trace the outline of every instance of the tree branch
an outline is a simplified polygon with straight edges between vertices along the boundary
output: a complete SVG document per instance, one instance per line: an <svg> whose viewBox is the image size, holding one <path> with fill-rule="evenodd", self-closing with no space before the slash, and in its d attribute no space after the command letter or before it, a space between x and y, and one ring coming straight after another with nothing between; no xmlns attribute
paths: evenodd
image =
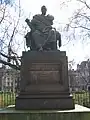
<svg viewBox="0 0 90 120"><path fill-rule="evenodd" d="M82 16L89 20L90 23L90 18L87 16L82 14L78 14L81 16L78 16L78 17Z"/></svg>
<svg viewBox="0 0 90 120"><path fill-rule="evenodd" d="M5 65L7 65L14 69L19 70L20 70L20 65L19 67L10 63L6 62L7 61L0 60L0 64L1 63Z"/></svg>
<svg viewBox="0 0 90 120"><path fill-rule="evenodd" d="M90 7L87 3L86 1L80 0L76 0L86 5L87 8L90 9Z"/></svg>
<svg viewBox="0 0 90 120"><path fill-rule="evenodd" d="M5 16L6 6L5 7L3 13L2 19L0 21L0 25L4 19Z"/></svg>

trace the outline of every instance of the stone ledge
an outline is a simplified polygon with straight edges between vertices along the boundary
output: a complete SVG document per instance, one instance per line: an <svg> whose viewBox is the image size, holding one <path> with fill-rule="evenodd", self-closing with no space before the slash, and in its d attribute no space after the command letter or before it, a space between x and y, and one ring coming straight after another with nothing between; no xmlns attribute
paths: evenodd
<svg viewBox="0 0 90 120"><path fill-rule="evenodd" d="M20 96L16 97L16 103L15 101L16 105L16 110L67 110L74 109L74 101L72 97L73 96L68 95L64 95L60 97L61 96L57 96L53 95L52 98L50 98L46 95L44 96L40 95L42 96L38 95L40 96L33 95L35 96L29 95L31 96L25 95L18 95Z"/></svg>
<svg viewBox="0 0 90 120"><path fill-rule="evenodd" d="M29 111L21 110L23 111L17 110L15 110L14 105L10 106L12 105L8 106L8 108L4 109L0 109L0 120L90 120L90 109L76 104L75 107L75 109L73 110L67 110L61 111L57 110L59 111L55 110L45 110L41 111L43 110L34 111L36 110L32 111L28 110Z"/></svg>
<svg viewBox="0 0 90 120"><path fill-rule="evenodd" d="M39 63L43 62L41 63L45 62L48 63L46 62L50 63L48 62L52 63L50 62L57 62L55 63L59 62L60 64L60 59L62 61L66 59L66 52L65 51L61 51L57 50L58 51L31 51L23 52L22 54L22 58L25 62L28 61L26 62L30 61L28 62L32 61L34 64L34 62L38 63L41 62Z"/></svg>
<svg viewBox="0 0 90 120"><path fill-rule="evenodd" d="M33 114L39 113L37 114L42 113L40 114L45 113L49 113L47 114L51 113L49 114L54 113L89 113L90 115L90 109L86 107L80 106L82 105L75 104L75 109L71 110L15 110L15 105L10 105L6 108L4 108L0 109L0 113L3 113L1 114L5 113L9 114L7 113L19 113L17 114L22 113L22 114L25 113L35 113Z"/></svg>

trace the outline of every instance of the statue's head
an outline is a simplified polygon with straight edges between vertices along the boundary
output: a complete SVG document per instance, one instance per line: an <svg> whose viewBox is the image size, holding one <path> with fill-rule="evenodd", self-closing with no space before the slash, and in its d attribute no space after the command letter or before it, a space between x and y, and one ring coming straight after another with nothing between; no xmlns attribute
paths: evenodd
<svg viewBox="0 0 90 120"><path fill-rule="evenodd" d="M41 8L41 11L43 15L47 15L46 14L47 9L46 6L43 5Z"/></svg>

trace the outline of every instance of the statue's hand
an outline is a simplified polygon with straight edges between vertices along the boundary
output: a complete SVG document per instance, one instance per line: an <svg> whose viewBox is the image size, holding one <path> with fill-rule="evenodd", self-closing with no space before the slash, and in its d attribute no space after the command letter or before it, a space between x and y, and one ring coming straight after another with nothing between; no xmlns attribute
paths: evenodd
<svg viewBox="0 0 90 120"><path fill-rule="evenodd" d="M28 17L25 21L26 22L28 23L29 21Z"/></svg>
<svg viewBox="0 0 90 120"><path fill-rule="evenodd" d="M59 47L61 47L61 40L59 40Z"/></svg>
<svg viewBox="0 0 90 120"><path fill-rule="evenodd" d="M61 44L59 44L59 49L61 46Z"/></svg>

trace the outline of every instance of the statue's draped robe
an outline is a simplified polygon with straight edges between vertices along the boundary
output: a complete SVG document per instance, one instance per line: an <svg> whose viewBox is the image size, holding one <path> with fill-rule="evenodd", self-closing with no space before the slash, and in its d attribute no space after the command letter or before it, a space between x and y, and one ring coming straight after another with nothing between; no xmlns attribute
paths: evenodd
<svg viewBox="0 0 90 120"><path fill-rule="evenodd" d="M31 23L34 29L32 29L32 36L35 42L36 47L39 48L43 46L45 46L43 45L51 42L56 42L56 39L55 30L52 30L52 26L51 26L53 23L54 18L52 16L46 15L48 16L40 15L36 15L32 17L34 18L31 20Z"/></svg>

